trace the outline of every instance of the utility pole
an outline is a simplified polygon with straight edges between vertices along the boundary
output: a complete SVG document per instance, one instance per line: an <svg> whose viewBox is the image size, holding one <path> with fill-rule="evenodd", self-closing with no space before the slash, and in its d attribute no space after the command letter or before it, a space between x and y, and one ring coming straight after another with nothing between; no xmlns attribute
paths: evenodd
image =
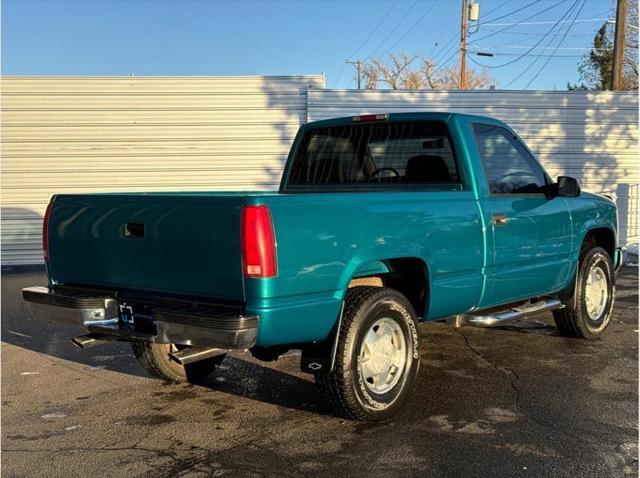
<svg viewBox="0 0 640 478"><path fill-rule="evenodd" d="M617 0L616 22L615 29L615 34L613 54L613 59L611 83L611 90L618 91L622 90L622 74L624 58L625 27L626 23L627 0Z"/></svg>
<svg viewBox="0 0 640 478"><path fill-rule="evenodd" d="M466 90L466 63L467 41L468 19L468 7L467 0L462 0L461 28L460 37L460 63L459 68L460 72L459 85L460 90Z"/></svg>
<svg viewBox="0 0 640 478"><path fill-rule="evenodd" d="M352 64L356 66L357 70L357 89L361 89L362 68L363 61L359 60L355 60L357 61L345 61L345 63Z"/></svg>

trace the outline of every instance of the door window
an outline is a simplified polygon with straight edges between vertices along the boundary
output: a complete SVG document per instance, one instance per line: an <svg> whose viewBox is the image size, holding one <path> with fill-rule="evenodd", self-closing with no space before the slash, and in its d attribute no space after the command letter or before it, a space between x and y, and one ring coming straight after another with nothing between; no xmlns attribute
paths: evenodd
<svg viewBox="0 0 640 478"><path fill-rule="evenodd" d="M475 123L473 127L480 156L491 194L500 194L543 193L547 182L546 176L541 167L513 133L503 127L492 125Z"/></svg>

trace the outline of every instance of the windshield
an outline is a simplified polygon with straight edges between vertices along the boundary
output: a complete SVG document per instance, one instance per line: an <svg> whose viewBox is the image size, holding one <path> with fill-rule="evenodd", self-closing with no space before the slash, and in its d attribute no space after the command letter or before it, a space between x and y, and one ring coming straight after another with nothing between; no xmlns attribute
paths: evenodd
<svg viewBox="0 0 640 478"><path fill-rule="evenodd" d="M460 179L453 149L446 125L441 122L380 122L313 129L307 132L301 141L290 169L287 186L323 186L410 185L430 184L459 185Z"/></svg>

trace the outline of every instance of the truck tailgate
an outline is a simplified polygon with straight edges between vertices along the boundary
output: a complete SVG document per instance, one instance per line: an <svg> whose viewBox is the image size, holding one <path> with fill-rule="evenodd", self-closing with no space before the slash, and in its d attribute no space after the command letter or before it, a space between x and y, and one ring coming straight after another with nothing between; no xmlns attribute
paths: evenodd
<svg viewBox="0 0 640 478"><path fill-rule="evenodd" d="M225 299L236 301L244 300L240 235L242 195L205 193L199 194L146 194L62 195L56 197L49 221L49 242L50 250L48 266L52 280L57 283L103 286L119 289L132 289Z"/></svg>

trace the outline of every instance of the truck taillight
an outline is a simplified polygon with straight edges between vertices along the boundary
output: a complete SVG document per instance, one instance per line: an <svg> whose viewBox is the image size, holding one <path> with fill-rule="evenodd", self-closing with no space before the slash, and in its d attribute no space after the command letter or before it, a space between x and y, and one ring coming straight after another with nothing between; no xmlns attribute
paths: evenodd
<svg viewBox="0 0 640 478"><path fill-rule="evenodd" d="M48 205L44 216L43 223L43 229L42 242L44 257L45 261L49 260L49 226L50 216L53 205L53 200L51 200Z"/></svg>
<svg viewBox="0 0 640 478"><path fill-rule="evenodd" d="M277 268L276 245L272 219L269 209L266 205L257 205L255 206L244 206L242 212L242 223L241 234L243 265L243 272L245 277L252 278L265 278L277 276Z"/></svg>

